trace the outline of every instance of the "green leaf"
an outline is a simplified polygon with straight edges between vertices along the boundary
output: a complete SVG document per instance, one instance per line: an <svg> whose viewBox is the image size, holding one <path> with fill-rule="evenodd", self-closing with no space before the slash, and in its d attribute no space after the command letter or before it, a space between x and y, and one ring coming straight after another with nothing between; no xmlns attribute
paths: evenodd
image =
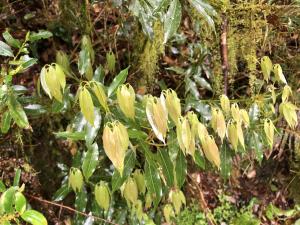
<svg viewBox="0 0 300 225"><path fill-rule="evenodd" d="M65 184L63 184L55 193L53 197L53 201L62 201L71 191L72 190L67 183Z"/></svg>
<svg viewBox="0 0 300 225"><path fill-rule="evenodd" d="M132 139L144 140L147 140L145 139L149 136L146 133L140 130L134 129L129 129L127 130L128 132L129 138Z"/></svg>
<svg viewBox="0 0 300 225"><path fill-rule="evenodd" d="M56 137L61 138L66 138L76 141L81 140L85 140L85 134L86 136L85 132L75 132L65 131L63 132L58 132L54 133Z"/></svg>
<svg viewBox="0 0 300 225"><path fill-rule="evenodd" d="M11 94L11 95L8 96L7 106L8 106L10 114L18 126L22 128L28 128L29 126L28 120L26 115L21 105L17 100L15 96Z"/></svg>
<svg viewBox="0 0 300 225"><path fill-rule="evenodd" d="M154 205L155 209L158 205L162 196L162 187L158 169L154 162L150 157L146 157L146 162L144 166L145 176L145 180L146 186L153 200Z"/></svg>
<svg viewBox="0 0 300 225"><path fill-rule="evenodd" d="M0 193L5 192L6 191L6 187L2 180L0 180Z"/></svg>
<svg viewBox="0 0 300 225"><path fill-rule="evenodd" d="M114 170L114 174L113 174L111 183L112 187L112 192L114 192L119 189L126 179L128 178L132 171L136 161L135 154L133 150L128 150L126 154L124 162L124 166L123 175L121 176L119 172L116 170Z"/></svg>
<svg viewBox="0 0 300 225"><path fill-rule="evenodd" d="M164 43L165 43L175 34L177 30L180 25L182 13L181 10L181 5L179 1L180 0L172 0L172 1L165 17L164 26Z"/></svg>
<svg viewBox="0 0 300 225"><path fill-rule="evenodd" d="M88 151L84 153L83 158L82 168L83 174L86 180L88 180L92 175L96 168L98 164L98 160L99 154L98 147L97 143L93 143L95 144L89 146L88 149Z"/></svg>
<svg viewBox="0 0 300 225"><path fill-rule="evenodd" d="M167 184L169 187L173 187L174 183L174 178L173 165L172 163L169 155L167 149L159 149L157 153L157 155L158 161L162 168L163 173L166 179Z"/></svg>
<svg viewBox="0 0 300 225"><path fill-rule="evenodd" d="M88 49L84 49L79 52L78 65L78 69L80 74L83 75L88 71L89 64L90 66L91 64L91 60L89 56L89 54L87 50Z"/></svg>
<svg viewBox="0 0 300 225"><path fill-rule="evenodd" d="M250 107L249 112L249 119L254 122L255 120L256 122L259 118L259 111L260 113L259 106L255 103Z"/></svg>
<svg viewBox="0 0 300 225"><path fill-rule="evenodd" d="M1 196L0 201L0 208L3 208L5 213L13 213L14 209L13 208L13 204L14 204L16 188L15 187L11 187L5 191Z"/></svg>
<svg viewBox="0 0 300 225"><path fill-rule="evenodd" d="M202 77L197 76L193 76L197 84L198 84L202 87L208 90L213 91L211 85Z"/></svg>
<svg viewBox="0 0 300 225"><path fill-rule="evenodd" d="M128 75L128 71L129 67L127 67L127 68L123 70L114 78L112 82L108 88L108 97L109 97L116 91L119 86L125 82Z"/></svg>
<svg viewBox="0 0 300 225"><path fill-rule="evenodd" d="M4 134L6 134L10 128L10 126L12 118L9 112L10 111L6 111L3 115L2 117L1 124L1 132Z"/></svg>
<svg viewBox="0 0 300 225"><path fill-rule="evenodd" d="M6 30L2 35L6 42L11 46L16 48L20 48L21 46L21 45L20 41L16 39Z"/></svg>
<svg viewBox="0 0 300 225"><path fill-rule="evenodd" d="M180 150L179 149L176 161L175 168L176 177L177 187L180 189L183 185L185 181L187 170L187 163L184 155L182 151Z"/></svg>
<svg viewBox="0 0 300 225"><path fill-rule="evenodd" d="M196 165L200 167L201 169L205 169L205 157L204 159L203 155L201 155L200 151L195 151L195 161Z"/></svg>
<svg viewBox="0 0 300 225"><path fill-rule="evenodd" d="M254 130L250 136L249 145L252 149L254 149L256 156L257 162L258 160L259 164L261 164L263 157L263 146L261 138Z"/></svg>
<svg viewBox="0 0 300 225"><path fill-rule="evenodd" d="M48 224L46 218L41 213L34 210L28 210L24 212L21 216L22 219L27 222L33 225L46 225Z"/></svg>
<svg viewBox="0 0 300 225"><path fill-rule="evenodd" d="M24 195L20 192L17 192L15 195L15 208L18 213L19 211L20 216L21 215L25 212L26 208L26 199Z"/></svg>
<svg viewBox="0 0 300 225"><path fill-rule="evenodd" d="M85 189L86 188L82 188L82 191L76 194L75 203L75 209L81 212L85 212L87 204L87 193ZM74 224L82 224L82 223L85 218L84 216L77 213L76 212L75 220L73 221L77 222Z"/></svg>
<svg viewBox="0 0 300 225"><path fill-rule="evenodd" d="M1 41L0 42L0 55L3 56L14 57L13 51L12 50L9 45L8 46L5 42Z"/></svg>
<svg viewBox="0 0 300 225"><path fill-rule="evenodd" d="M94 73L94 78L93 78L94 80L103 84L105 76L105 72L103 66L101 65L97 67Z"/></svg>
<svg viewBox="0 0 300 225"><path fill-rule="evenodd" d="M215 28L214 22L211 16L212 15L216 15L216 11L213 8L213 7L206 3L202 0L189 0L190 3L198 12L206 21L210 27L214 30Z"/></svg>
<svg viewBox="0 0 300 225"><path fill-rule="evenodd" d="M94 123L94 125L92 126L83 118L85 121L85 134L86 132L85 139L86 143L90 145L92 144L97 135L101 125L101 121L102 117L101 118L100 110L97 108L95 108L94 111L95 118Z"/></svg>
<svg viewBox="0 0 300 225"><path fill-rule="evenodd" d="M33 42L37 41L41 39L45 39L49 38L53 36L51 32L44 30L40 30L37 32L31 32L29 37L29 41L32 42Z"/></svg>
<svg viewBox="0 0 300 225"><path fill-rule="evenodd" d="M19 183L21 175L21 169L17 169L15 173L13 184L13 186L17 186L18 188L19 184Z"/></svg>
<svg viewBox="0 0 300 225"><path fill-rule="evenodd" d="M229 146L225 143L223 143L222 148L221 152L220 150L221 156L221 174L223 178L228 179L230 177L231 173L232 160L230 152L230 150Z"/></svg>

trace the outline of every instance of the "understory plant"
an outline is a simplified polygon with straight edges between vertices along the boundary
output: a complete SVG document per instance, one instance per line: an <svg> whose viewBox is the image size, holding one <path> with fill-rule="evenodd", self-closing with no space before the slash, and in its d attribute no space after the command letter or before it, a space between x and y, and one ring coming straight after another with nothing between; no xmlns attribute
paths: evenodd
<svg viewBox="0 0 300 225"><path fill-rule="evenodd" d="M54 200L61 201L71 192L75 193L75 209L122 224L126 221L132 224L142 223L149 224L158 223L179 214L186 203L185 197L181 189L185 181L187 170L187 160L191 160L203 169L219 171L224 177L229 177L231 172L231 159L236 155L243 156L254 153L258 162L262 161L265 150L272 149L277 135L282 131L276 124L283 118L291 129L295 129L298 123L296 112L297 108L293 103L293 93L286 80L279 64L274 65L267 55L261 59L262 79L257 79L255 96L248 99L230 99L222 94L219 99L198 101L187 112L185 103L178 98L176 91L169 89L163 90L159 96L146 95L142 96L135 93L130 84L124 84L128 73L128 68L120 71L110 83L106 84L105 75L114 70L110 61L113 57L109 57L106 66L94 66L94 53L89 36L83 36L78 63L78 72L72 70L67 55L58 51L56 63L43 66L40 77L41 85L48 96L60 107L59 111L72 113L74 117L64 131L56 131L56 137L65 139L76 148L69 172L63 171L65 175L61 187L54 196ZM203 114L197 111L197 104L204 105L207 111ZM78 214L73 221L80 225L85 218ZM129 210L122 216L118 208L125 206ZM70 85L78 87L76 93L71 92Z"/></svg>

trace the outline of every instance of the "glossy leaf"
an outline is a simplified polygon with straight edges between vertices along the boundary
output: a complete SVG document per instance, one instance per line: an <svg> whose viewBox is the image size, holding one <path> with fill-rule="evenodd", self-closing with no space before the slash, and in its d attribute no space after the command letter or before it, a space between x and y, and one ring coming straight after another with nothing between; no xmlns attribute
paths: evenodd
<svg viewBox="0 0 300 225"><path fill-rule="evenodd" d="M48 224L46 218L40 213L34 210L28 210L22 214L21 217L23 220L33 225L46 225Z"/></svg>
<svg viewBox="0 0 300 225"><path fill-rule="evenodd" d="M12 50L9 45L8 46L5 42L1 41L0 42L0 55L3 56L13 57L14 55Z"/></svg>
<svg viewBox="0 0 300 225"><path fill-rule="evenodd" d="M113 94L114 94L118 87L125 82L128 75L128 71L129 67L127 67L127 68L123 70L114 78L112 82L108 88L108 97L109 97Z"/></svg>
<svg viewBox="0 0 300 225"><path fill-rule="evenodd" d="M177 30L180 25L182 13L181 10L181 5L179 0L172 0L172 1L167 12L165 16L164 25L164 43L165 43L175 34Z"/></svg>
<svg viewBox="0 0 300 225"><path fill-rule="evenodd" d="M158 205L162 196L162 188L161 181L159 176L159 172L157 167L152 160L148 157L146 160L145 167L144 165L145 176L145 180L147 188L153 200L154 205L155 209Z"/></svg>
<svg viewBox="0 0 300 225"><path fill-rule="evenodd" d="M14 210L13 207L15 196L16 189L15 187L11 187L5 191L1 196L0 201L0 208L3 208L5 213L13 213Z"/></svg>
<svg viewBox="0 0 300 225"><path fill-rule="evenodd" d="M29 127L29 123L26 115L20 103L19 103L14 95L9 95L8 98L7 105L9 109L10 114L18 126L22 128L27 128Z"/></svg>
<svg viewBox="0 0 300 225"><path fill-rule="evenodd" d="M71 191L72 190L67 183L65 184L63 184L55 193L53 197L53 201L62 201Z"/></svg>
<svg viewBox="0 0 300 225"><path fill-rule="evenodd" d="M111 183L112 187L112 192L114 192L120 188L121 186L131 173L135 164L136 160L134 151L132 150L128 150L125 157L124 164L124 168L122 176L120 174L116 169L114 172L114 174L113 174Z"/></svg>
<svg viewBox="0 0 300 225"><path fill-rule="evenodd" d="M157 153L158 161L162 168L163 172L164 175L168 186L171 187L174 185L174 168L168 153L167 150L168 149L159 149Z"/></svg>
<svg viewBox="0 0 300 225"><path fill-rule="evenodd" d="M17 192L15 195L15 208L17 212L21 215L25 212L26 208L26 199L24 195L20 192Z"/></svg>
<svg viewBox="0 0 300 225"><path fill-rule="evenodd" d="M87 204L87 192L84 187L82 190L82 191L77 194L76 193L75 204L75 209L81 212L85 212ZM74 218L75 224L81 225L86 217L77 213L76 212L75 220Z"/></svg>
<svg viewBox="0 0 300 225"><path fill-rule="evenodd" d="M77 132L63 131L65 132L60 132L54 133L56 137L61 138L66 138L76 141L81 140L85 140L85 137L86 133L84 132Z"/></svg>
<svg viewBox="0 0 300 225"><path fill-rule="evenodd" d="M187 170L187 164L186 160L182 151L178 151L178 152L175 164L175 165L176 183L178 188L180 189L183 185L185 181Z"/></svg>
<svg viewBox="0 0 300 225"><path fill-rule="evenodd" d="M21 46L21 42L13 37L10 33L6 30L2 35L6 42L7 43L11 46L15 48L19 48Z"/></svg>
<svg viewBox="0 0 300 225"><path fill-rule="evenodd" d="M13 184L13 186L19 186L20 179L21 175L21 169L17 169L15 173Z"/></svg>
<svg viewBox="0 0 300 225"><path fill-rule="evenodd" d="M99 156L98 145L95 143L88 147L88 151L84 153L83 158L82 168L83 174L86 180L88 180L92 175L96 168L98 164L98 158Z"/></svg>

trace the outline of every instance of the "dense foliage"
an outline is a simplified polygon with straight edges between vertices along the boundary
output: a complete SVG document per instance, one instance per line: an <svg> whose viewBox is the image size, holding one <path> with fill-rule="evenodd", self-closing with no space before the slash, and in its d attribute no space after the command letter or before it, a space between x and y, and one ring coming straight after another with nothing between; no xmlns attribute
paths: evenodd
<svg viewBox="0 0 300 225"><path fill-rule="evenodd" d="M289 210L277 208L270 200L262 203L250 194L249 201L241 203L238 197L231 201L226 189L231 185L233 193L238 180L245 175L250 179L256 176L256 168L264 168L273 160L276 168L280 167L280 156L286 157L287 169L298 168L292 159L288 159L289 153L299 157L299 78L299 64L289 61L299 62L299 50L292 47L299 44L299 2L247 1L216 1L188 0L152 1L115 1L111 2L85 1L54 1L59 10L59 18L35 31L28 31L18 39L11 28L5 26L0 43L1 70L0 85L1 141L9 139L16 147L14 153L1 155L0 160L13 162L12 157L23 158L34 165L39 158L26 149L26 142L30 147L34 136L43 137L43 147L61 149L44 153L52 165L58 169L51 176L49 168L41 162L41 175L57 181L56 191L50 191L51 201L43 200L23 184L26 173L35 173L29 166L21 166L22 170L13 167L14 179L3 171L0 187L0 221L4 224L19 224L25 221L34 225L47 223L48 215L44 215L32 209L26 198L57 206L64 201L73 215L66 214L63 220L68 224L255 224L274 222L282 218L298 223L299 207L296 200L286 207L294 207ZM218 176L219 194L213 193L218 204L212 208L207 202L202 190L202 177ZM50 57L41 57L41 48L51 42L59 46L49 53ZM277 179L272 180L272 168L267 168L270 172L270 189L275 192ZM189 186L195 189L198 194L190 196ZM36 74L27 79L26 75L34 70ZM106 16L104 22L99 22L103 12ZM12 6L8 2L1 10ZM29 18L34 15L25 14L24 19ZM60 155L59 159L51 160L55 155ZM264 209L257 211L260 204Z"/></svg>

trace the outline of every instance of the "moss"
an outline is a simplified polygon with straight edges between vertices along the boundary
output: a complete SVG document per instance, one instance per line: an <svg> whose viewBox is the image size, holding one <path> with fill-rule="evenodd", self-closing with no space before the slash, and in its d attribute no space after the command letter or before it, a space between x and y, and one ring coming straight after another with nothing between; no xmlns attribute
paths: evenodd
<svg viewBox="0 0 300 225"><path fill-rule="evenodd" d="M152 85L156 78L156 74L158 71L158 62L159 58L164 52L164 45L163 43L164 33L162 24L158 21L153 25L154 35L153 40L147 39L144 48L142 52L139 56L139 68L142 75L140 79L139 80L139 86L144 86L150 89L150 88L154 86ZM150 92L153 90L147 90Z"/></svg>

